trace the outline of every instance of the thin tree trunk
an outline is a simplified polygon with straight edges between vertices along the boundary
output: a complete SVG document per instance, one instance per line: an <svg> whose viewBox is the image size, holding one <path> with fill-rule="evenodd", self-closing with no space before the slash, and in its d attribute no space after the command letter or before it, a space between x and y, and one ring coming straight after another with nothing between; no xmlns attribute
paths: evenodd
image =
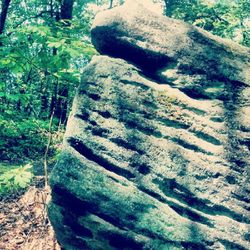
<svg viewBox="0 0 250 250"><path fill-rule="evenodd" d="M176 0L167 0L163 1L165 2L165 15L169 17L172 17L174 11L176 6Z"/></svg>
<svg viewBox="0 0 250 250"><path fill-rule="evenodd" d="M49 129L48 133L49 133L48 137L48 141L46 149L44 156L44 171L45 183L45 187L49 186L48 185L48 156L49 150L52 140L52 125L54 114L54 109L53 111L50 118Z"/></svg>
<svg viewBox="0 0 250 250"><path fill-rule="evenodd" d="M11 0L2 0L2 6L1 4L2 9L0 17L0 35L2 35L4 31L5 26L7 18L7 15ZM1 37L0 39L0 47L3 46L3 42L1 41Z"/></svg>
<svg viewBox="0 0 250 250"><path fill-rule="evenodd" d="M49 117L51 117L53 110L57 109L56 108L57 101L58 89L58 79L56 83L55 81L54 89L54 93L53 91L50 104L50 112Z"/></svg>
<svg viewBox="0 0 250 250"><path fill-rule="evenodd" d="M113 6L113 0L110 0L110 4L109 8L111 9Z"/></svg>
<svg viewBox="0 0 250 250"><path fill-rule="evenodd" d="M70 20L72 19L73 8L74 0L62 0L61 7L61 19Z"/></svg>
<svg viewBox="0 0 250 250"><path fill-rule="evenodd" d="M7 15L11 0L2 0L2 10L0 18L0 34L3 34L5 26L6 21L7 19Z"/></svg>
<svg viewBox="0 0 250 250"><path fill-rule="evenodd" d="M48 111L48 102L47 89L45 90L43 90L41 96L41 106L40 113L40 117L43 118L47 117Z"/></svg>
<svg viewBox="0 0 250 250"><path fill-rule="evenodd" d="M55 117L57 117L60 121L60 123L65 124L67 117L67 109L68 107L67 102L69 93L67 85L59 84L58 91L58 95L55 112ZM60 18L64 20L65 25L66 25L70 26L70 22L67 23L67 21L71 20L73 17L73 9L74 1L76 0L62 0L61 5L61 11Z"/></svg>
<svg viewBox="0 0 250 250"><path fill-rule="evenodd" d="M60 85L58 92L58 96L56 105L55 116L56 117L59 119L61 124L64 124L66 120L67 112L67 108L68 90L68 86L64 85L62 85L61 87Z"/></svg>
<svg viewBox="0 0 250 250"><path fill-rule="evenodd" d="M45 71L44 73L45 77L44 76L45 80L44 86L42 83L41 86L41 91L40 89L41 97L41 102L40 113L40 117L45 118L47 116L48 112L48 85L49 77L48 72Z"/></svg>

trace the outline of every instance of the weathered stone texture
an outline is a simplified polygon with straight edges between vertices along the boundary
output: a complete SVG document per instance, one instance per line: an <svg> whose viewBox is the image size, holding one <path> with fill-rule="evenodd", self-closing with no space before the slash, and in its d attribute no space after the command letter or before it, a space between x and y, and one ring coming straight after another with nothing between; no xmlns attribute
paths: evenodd
<svg viewBox="0 0 250 250"><path fill-rule="evenodd" d="M209 79L228 80L250 84L250 63L249 59L250 49L213 35L197 27L188 24L181 21L158 15L145 9L142 5L138 5L135 1L131 0L124 6L98 14L92 28L92 40L94 45L101 54L106 54L115 57L122 58L131 62L135 63L145 69L146 73L162 76L173 71L182 74L193 74L206 75Z"/></svg>
<svg viewBox="0 0 250 250"><path fill-rule="evenodd" d="M52 190L52 200L49 206L49 214L59 241L67 250L76 249L155 249L250 249L249 217L249 142L250 138L248 70L250 56L245 53L248 49L218 38L182 22L157 16L139 6L135 12L128 13L124 10L127 6L110 10L99 16L94 25L92 34L95 45L100 52L112 56L124 58L128 61L102 56L94 57L91 62L84 70L82 81L75 98L64 139L64 149L50 179ZM214 71L210 68L212 62Z"/></svg>

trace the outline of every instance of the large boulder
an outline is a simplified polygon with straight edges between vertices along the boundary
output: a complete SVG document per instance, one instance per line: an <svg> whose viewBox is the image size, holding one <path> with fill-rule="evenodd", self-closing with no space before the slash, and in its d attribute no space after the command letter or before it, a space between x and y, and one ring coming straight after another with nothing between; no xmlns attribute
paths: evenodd
<svg viewBox="0 0 250 250"><path fill-rule="evenodd" d="M231 42L231 41L214 36L204 30L181 21L158 15L146 9L133 0L128 0L125 5L99 14L95 19L92 29L92 41L98 51L102 54L106 54L113 57L122 58L137 65L141 68L145 75L160 82L165 82L182 88L184 92L196 97L220 97L225 84L228 81L236 84L239 83L250 85L250 49ZM217 91L212 90L217 87Z"/></svg>
<svg viewBox="0 0 250 250"><path fill-rule="evenodd" d="M250 63L249 59L250 49L235 44L230 41L214 36L207 32L201 29L178 20L168 18L149 11L135 1L132 0L123 6L115 8L109 11L100 13L96 18L93 24L92 31L92 42L100 53L116 57L123 58L136 64L147 70L153 72L166 67L169 69L176 68L185 73L191 73L206 74L211 78L215 77L223 80L228 79L232 81L237 81L250 84Z"/></svg>
<svg viewBox="0 0 250 250"><path fill-rule="evenodd" d="M48 211L59 242L66 250L91 249L129 249L133 250L146 249L160 250L171 249L250 249L249 218L249 143L250 139L249 102L250 93L248 68L249 60L248 49L213 36L194 27L175 20L158 16L140 6L134 6L135 10L128 13L125 5L98 15L92 30L92 38L97 49L103 54L124 59L96 55L84 70L81 84L75 97L64 140L64 148L50 178L52 197ZM175 78L169 76L169 71L174 72ZM212 62L213 70L209 69Z"/></svg>

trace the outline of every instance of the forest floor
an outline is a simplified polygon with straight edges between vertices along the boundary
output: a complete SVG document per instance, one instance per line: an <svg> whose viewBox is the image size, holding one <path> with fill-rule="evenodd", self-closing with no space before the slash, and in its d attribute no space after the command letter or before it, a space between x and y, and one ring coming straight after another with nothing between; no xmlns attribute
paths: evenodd
<svg viewBox="0 0 250 250"><path fill-rule="evenodd" d="M19 249L24 250L60 250L60 247L56 241L54 233L48 219L46 210L48 201L50 197L50 189L44 187L44 178L37 176L27 191L10 195L0 200L0 250L15 250Z"/></svg>

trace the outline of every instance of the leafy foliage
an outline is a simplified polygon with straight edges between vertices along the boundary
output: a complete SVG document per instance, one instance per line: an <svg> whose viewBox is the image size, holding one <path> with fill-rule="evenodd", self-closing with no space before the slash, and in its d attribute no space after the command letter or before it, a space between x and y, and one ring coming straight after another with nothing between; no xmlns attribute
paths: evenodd
<svg viewBox="0 0 250 250"><path fill-rule="evenodd" d="M187 0L181 1L177 0L173 1L166 0L167 3L171 2L172 6L171 17L177 18L191 23L196 25L213 33L214 34L222 37L231 39L241 44L250 47L250 5L248 0L218 0L214 1L210 0Z"/></svg>
<svg viewBox="0 0 250 250"><path fill-rule="evenodd" d="M67 92L66 98L71 100L76 86L78 85L80 77L80 70L88 62L92 55L96 53L90 42L89 31L91 15L85 15L84 23L73 19L66 27L63 20L56 22L52 19L52 23L47 24L48 20L37 19L37 23L30 22L26 21L27 25L19 26L11 31L9 35L4 36L2 40L4 45L0 49L0 69L1 73L0 86L0 99L5 105L3 108L4 113L10 113L13 115L15 111L25 113L28 117L33 116L45 119L51 115L52 109L57 109L57 118L60 119L61 111L59 107L66 104L68 105L67 100L63 100L63 93Z"/></svg>
<svg viewBox="0 0 250 250"><path fill-rule="evenodd" d="M5 31L0 37L0 99L1 105L0 110L1 114L0 119L0 159L14 162L19 161L24 161L43 157L47 143L49 119L54 112L54 124L52 132L66 124L67 118L75 90L80 81L81 70L96 52L90 41L89 31L93 13L85 9L87 1L76 1L77 7L73 13L74 18L71 20L63 20L59 18L60 6L58 1L47 1L43 0L35 1L28 1L12 0L10 7L6 24Z"/></svg>
<svg viewBox="0 0 250 250"><path fill-rule="evenodd" d="M31 181L33 177L33 175L31 171L32 167L31 165L27 164L27 165L9 170L8 170L1 175L0 178L0 195L2 195L6 194L10 192L14 192L20 190L18 189L23 189L27 187Z"/></svg>
<svg viewBox="0 0 250 250"><path fill-rule="evenodd" d="M45 121L33 119L20 119L16 120L9 118L2 118L0 121L0 159L7 161L17 162L21 159L22 161L27 159L34 160L42 156L45 150L47 141L47 137L48 123ZM50 154L52 154L54 150L51 150Z"/></svg>

